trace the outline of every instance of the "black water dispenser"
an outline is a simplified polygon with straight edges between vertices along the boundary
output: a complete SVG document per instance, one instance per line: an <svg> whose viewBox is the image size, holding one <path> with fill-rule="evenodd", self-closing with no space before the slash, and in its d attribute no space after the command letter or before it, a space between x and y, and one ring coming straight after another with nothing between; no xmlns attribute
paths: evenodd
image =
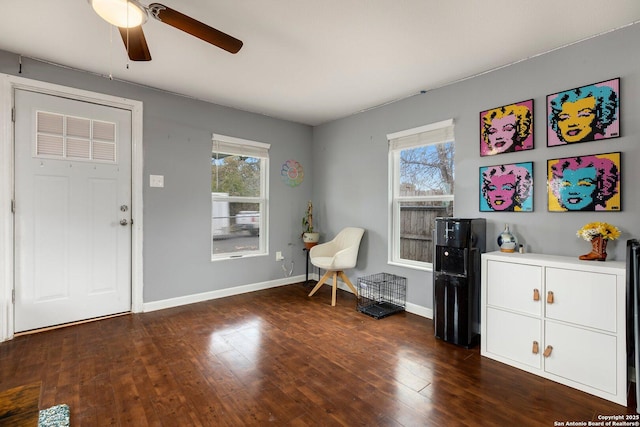
<svg viewBox="0 0 640 427"><path fill-rule="evenodd" d="M461 218L436 218L434 236L433 288L434 314L433 312L435 336L445 341L468 348L478 344L480 327L480 282L481 254L486 250L486 221L482 218L471 219Z"/></svg>

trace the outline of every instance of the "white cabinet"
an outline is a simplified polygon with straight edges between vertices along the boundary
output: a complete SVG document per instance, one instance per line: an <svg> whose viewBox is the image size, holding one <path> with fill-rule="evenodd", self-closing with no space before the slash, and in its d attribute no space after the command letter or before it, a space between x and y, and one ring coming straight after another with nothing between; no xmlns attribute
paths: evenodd
<svg viewBox="0 0 640 427"><path fill-rule="evenodd" d="M524 370L626 406L627 402L626 387L627 378L626 355L625 266L623 262L580 261L576 258L548 255L493 252L482 255L481 289L481 355Z"/></svg>

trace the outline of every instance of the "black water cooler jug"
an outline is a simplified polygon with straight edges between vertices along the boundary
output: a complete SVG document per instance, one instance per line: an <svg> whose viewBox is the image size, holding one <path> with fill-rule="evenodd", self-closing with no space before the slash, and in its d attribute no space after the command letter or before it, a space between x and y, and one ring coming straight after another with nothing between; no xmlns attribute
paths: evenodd
<svg viewBox="0 0 640 427"><path fill-rule="evenodd" d="M478 344L480 327L480 283L481 253L485 253L486 243L486 221L482 218L473 219L455 218L436 218L434 236L434 263L433 280L434 322L435 336L445 341L468 348Z"/></svg>

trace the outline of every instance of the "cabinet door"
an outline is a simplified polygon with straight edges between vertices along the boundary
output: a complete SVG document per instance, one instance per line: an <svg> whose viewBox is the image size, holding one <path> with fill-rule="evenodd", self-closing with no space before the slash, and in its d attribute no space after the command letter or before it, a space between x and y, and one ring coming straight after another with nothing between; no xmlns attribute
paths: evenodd
<svg viewBox="0 0 640 427"><path fill-rule="evenodd" d="M545 346L550 345L554 348L548 358L544 358L544 371L609 393L615 394L617 377L616 364L616 337L602 333L595 332L554 322L547 321L545 325L546 333L546 339Z"/></svg>
<svg viewBox="0 0 640 427"><path fill-rule="evenodd" d="M553 292L553 303L546 303L546 317L616 333L616 314L625 307L616 307L616 287L617 279L615 275L556 268L546 268L546 292Z"/></svg>
<svg viewBox="0 0 640 427"><path fill-rule="evenodd" d="M536 288L542 299L542 267L538 266L518 264L509 262L503 262L491 260L487 262L487 304L491 306L500 307L536 316L541 316L541 301L534 301L534 292Z"/></svg>
<svg viewBox="0 0 640 427"><path fill-rule="evenodd" d="M541 331L541 320L536 318L517 314L498 309L491 308L487 308L486 351L493 354L537 369L541 369L541 356L542 352ZM533 353L534 341L539 344L539 353Z"/></svg>

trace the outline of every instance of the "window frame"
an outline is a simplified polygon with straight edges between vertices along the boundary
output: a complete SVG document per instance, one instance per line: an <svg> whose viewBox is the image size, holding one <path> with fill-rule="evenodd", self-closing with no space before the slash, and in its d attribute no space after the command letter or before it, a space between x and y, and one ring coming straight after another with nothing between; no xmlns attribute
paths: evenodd
<svg viewBox="0 0 640 427"><path fill-rule="evenodd" d="M269 238L268 220L269 214L269 154L270 144L240 138L217 134L212 134L212 154L222 153L234 156L244 156L261 159L260 174L260 194L256 196L237 196L215 197L212 192L210 211L210 216L213 220L213 200L221 200L230 203L257 203L260 207L259 236L258 240L259 246L257 250L253 250L233 252L227 252L220 254L214 254L214 233L212 220L210 227L210 243L211 261L216 261L257 256L268 256ZM213 175L213 167L210 171Z"/></svg>
<svg viewBox="0 0 640 427"><path fill-rule="evenodd" d="M454 194L446 195L400 196L401 171L400 156L403 150L452 142L455 150L454 123L453 118L438 122L389 134L387 138L389 144L388 165L388 264L426 271L433 271L433 263L404 259L400 255L400 208L403 202L454 201Z"/></svg>

